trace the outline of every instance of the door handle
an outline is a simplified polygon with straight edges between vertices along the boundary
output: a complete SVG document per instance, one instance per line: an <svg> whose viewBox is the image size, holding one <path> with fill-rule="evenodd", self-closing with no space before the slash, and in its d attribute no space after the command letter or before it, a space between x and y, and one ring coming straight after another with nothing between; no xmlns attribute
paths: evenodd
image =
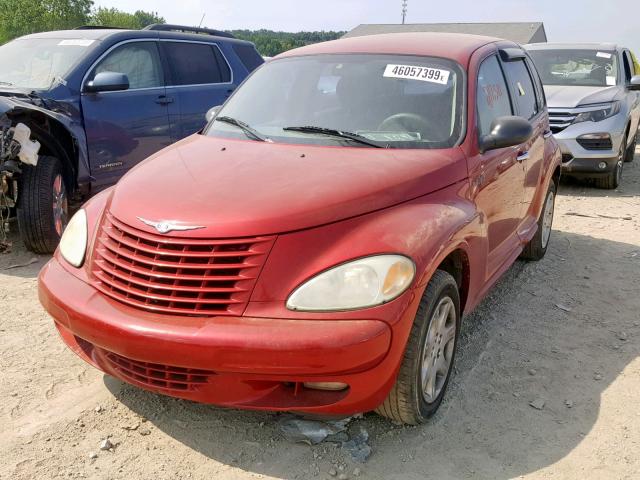
<svg viewBox="0 0 640 480"><path fill-rule="evenodd" d="M530 154L527 150L527 152L522 153L517 156L516 159L518 162L522 162L527 160L530 158Z"/></svg>
<svg viewBox="0 0 640 480"><path fill-rule="evenodd" d="M165 95L160 95L155 101L155 102L161 105L166 105L172 103L173 103L174 99Z"/></svg>
<svg viewBox="0 0 640 480"><path fill-rule="evenodd" d="M546 139L550 138L553 134L551 130L544 131L543 138Z"/></svg>

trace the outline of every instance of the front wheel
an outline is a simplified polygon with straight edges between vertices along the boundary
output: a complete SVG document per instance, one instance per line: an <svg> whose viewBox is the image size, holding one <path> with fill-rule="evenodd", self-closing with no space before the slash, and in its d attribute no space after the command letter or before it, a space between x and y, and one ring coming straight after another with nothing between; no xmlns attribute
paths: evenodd
<svg viewBox="0 0 640 480"><path fill-rule="evenodd" d="M460 323L460 304L458 288L455 279L448 273L438 269L426 288L416 315L396 382L385 401L375 410L378 414L399 422L414 425L422 423L437 411L442 401L452 372Z"/></svg>
<svg viewBox="0 0 640 480"><path fill-rule="evenodd" d="M63 177L62 165L57 158L49 156L41 156L36 167L26 165L22 167L22 187L19 193L17 215L21 236L27 248L36 253L50 253L54 251L58 244L68 220L68 196Z"/></svg>
<svg viewBox="0 0 640 480"><path fill-rule="evenodd" d="M551 236L554 215L555 201L557 190L556 184L552 181L546 195L543 209L538 220L538 228L536 234L524 248L521 254L521 259L536 261L540 260L545 256Z"/></svg>

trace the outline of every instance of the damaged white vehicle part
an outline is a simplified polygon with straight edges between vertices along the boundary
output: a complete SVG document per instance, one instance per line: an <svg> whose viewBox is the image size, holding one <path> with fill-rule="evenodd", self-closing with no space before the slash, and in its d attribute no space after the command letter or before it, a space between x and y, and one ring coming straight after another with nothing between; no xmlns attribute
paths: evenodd
<svg viewBox="0 0 640 480"><path fill-rule="evenodd" d="M13 129L13 139L20 144L20 151L18 155L20 161L28 165L36 166L38 162L38 154L41 144L37 141L33 141L30 139L31 131L29 127L22 123L18 123Z"/></svg>

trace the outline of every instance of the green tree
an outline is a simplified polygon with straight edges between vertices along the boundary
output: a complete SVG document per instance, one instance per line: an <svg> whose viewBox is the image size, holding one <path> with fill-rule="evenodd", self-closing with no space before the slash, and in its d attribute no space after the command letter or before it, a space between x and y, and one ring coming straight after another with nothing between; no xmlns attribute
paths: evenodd
<svg viewBox="0 0 640 480"><path fill-rule="evenodd" d="M289 32L279 32L263 29L258 31L244 30L232 30L231 33L237 38L253 42L260 53L266 56L274 56L287 50L311 44L340 38L345 32L324 31L308 32L299 32L295 33Z"/></svg>
<svg viewBox="0 0 640 480"><path fill-rule="evenodd" d="M161 17L155 12L147 12L139 10L132 14L113 8L98 7L92 14L90 24L95 25L133 29L140 29L155 23L165 23L165 19Z"/></svg>
<svg viewBox="0 0 640 480"><path fill-rule="evenodd" d="M73 28L88 23L93 2L92 0L0 0L0 44L19 36L42 31Z"/></svg>

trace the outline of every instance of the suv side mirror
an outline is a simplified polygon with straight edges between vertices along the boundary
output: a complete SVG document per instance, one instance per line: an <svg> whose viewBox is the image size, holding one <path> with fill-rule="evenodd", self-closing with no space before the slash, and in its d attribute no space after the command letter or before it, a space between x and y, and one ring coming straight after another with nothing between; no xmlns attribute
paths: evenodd
<svg viewBox="0 0 640 480"><path fill-rule="evenodd" d="M640 90L640 75L636 75L631 78L631 79L628 85L628 89L631 90L636 91Z"/></svg>
<svg viewBox="0 0 640 480"><path fill-rule="evenodd" d="M491 133L482 137L479 142L480 152L483 153L487 151L519 145L529 140L533 134L533 129L529 121L522 117L516 116L505 116L496 118L492 123L491 128Z"/></svg>
<svg viewBox="0 0 640 480"><path fill-rule="evenodd" d="M205 117L206 117L206 121L209 122L215 117L221 108L223 106L219 105L211 108L207 111Z"/></svg>
<svg viewBox="0 0 640 480"><path fill-rule="evenodd" d="M113 91L118 91L127 90L129 87L129 80L126 74L114 72L103 72L96 74L93 80L86 83L84 91L93 93Z"/></svg>

